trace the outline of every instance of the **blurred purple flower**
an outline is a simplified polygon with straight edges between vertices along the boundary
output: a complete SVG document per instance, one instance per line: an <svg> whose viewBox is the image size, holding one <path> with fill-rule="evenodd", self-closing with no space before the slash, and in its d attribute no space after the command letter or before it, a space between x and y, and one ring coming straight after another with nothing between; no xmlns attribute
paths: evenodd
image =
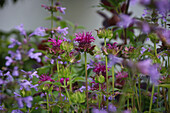
<svg viewBox="0 0 170 113"><path fill-rule="evenodd" d="M32 37L33 35L42 36L42 37L46 35L45 30L45 28L43 27L39 27L37 28L36 28L34 32L29 35L29 37Z"/></svg>
<svg viewBox="0 0 170 113"><path fill-rule="evenodd" d="M108 67L112 67L113 66L117 63L121 64L123 60L123 59L115 56L111 54L109 55L108 56L109 60Z"/></svg>
<svg viewBox="0 0 170 113"><path fill-rule="evenodd" d="M54 59L51 59L50 63L53 64L54 64Z"/></svg>
<svg viewBox="0 0 170 113"><path fill-rule="evenodd" d="M0 70L0 76L3 76L3 71Z"/></svg>
<svg viewBox="0 0 170 113"><path fill-rule="evenodd" d="M162 16L166 16L166 15L170 10L170 1L168 0L157 0L155 3L157 8L159 12Z"/></svg>
<svg viewBox="0 0 170 113"><path fill-rule="evenodd" d="M105 110L101 110L94 108L92 109L92 113L109 113Z"/></svg>
<svg viewBox="0 0 170 113"><path fill-rule="evenodd" d="M21 80L20 83L20 90L24 89L28 91L30 91L30 88L35 88L33 89L37 90L37 86L39 85L32 85L30 81L26 80Z"/></svg>
<svg viewBox="0 0 170 113"><path fill-rule="evenodd" d="M134 22L134 21L131 17L125 14L121 14L119 15L120 19L120 21L116 24L120 27L121 27L125 28L130 27L128 26Z"/></svg>
<svg viewBox="0 0 170 113"><path fill-rule="evenodd" d="M57 9L62 13L65 14L65 9L67 8L63 7L59 7L58 5Z"/></svg>
<svg viewBox="0 0 170 113"><path fill-rule="evenodd" d="M41 58L39 57L43 54L39 52L37 53L33 53L34 49L35 48L31 48L28 52L28 56L32 59L36 59L38 61L36 62L41 62Z"/></svg>
<svg viewBox="0 0 170 113"><path fill-rule="evenodd" d="M59 20L59 21L63 19L62 16L56 16L57 20Z"/></svg>
<svg viewBox="0 0 170 113"><path fill-rule="evenodd" d="M56 28L55 31L60 34L63 34L65 37L68 33L68 30L67 32L68 27L63 28L63 30L60 26Z"/></svg>
<svg viewBox="0 0 170 113"><path fill-rule="evenodd" d="M18 66L15 66L12 73L13 76L19 76Z"/></svg>
<svg viewBox="0 0 170 113"><path fill-rule="evenodd" d="M148 75L150 66L152 65L152 60L150 59L146 59L148 60L145 60L138 62L137 66L140 72L146 75Z"/></svg>
<svg viewBox="0 0 170 113"><path fill-rule="evenodd" d="M13 59L11 57L7 56L4 58L7 60L5 64L6 66L10 66L13 61Z"/></svg>
<svg viewBox="0 0 170 113"><path fill-rule="evenodd" d="M148 23L144 22L142 25L142 29L143 33L148 34L150 31L150 27Z"/></svg>
<svg viewBox="0 0 170 113"><path fill-rule="evenodd" d="M11 38L10 40L11 44L7 47L10 48L12 48L16 45L22 45L20 44L22 43L17 40L13 38Z"/></svg>
<svg viewBox="0 0 170 113"><path fill-rule="evenodd" d="M15 110L11 110L13 111L10 113L24 113L20 110L19 109Z"/></svg>
<svg viewBox="0 0 170 113"><path fill-rule="evenodd" d="M123 113L130 113L132 112L128 110L124 110L126 111L123 111Z"/></svg>
<svg viewBox="0 0 170 113"><path fill-rule="evenodd" d="M153 84L158 85L158 81L160 77L160 73L158 71L158 67L160 67L156 64L152 64L152 60L150 59L149 59L142 61L138 62L137 66L140 72L146 75L149 75L151 79L152 83L155 83Z"/></svg>
<svg viewBox="0 0 170 113"><path fill-rule="evenodd" d="M140 3L145 5L149 5L151 2L151 0L140 0Z"/></svg>
<svg viewBox="0 0 170 113"><path fill-rule="evenodd" d="M26 97L21 97L19 94L15 93L16 99L18 103L19 108L23 108L24 107L24 103L22 102L25 102L27 107L30 108L31 108L32 105L31 101L33 101L33 97L30 96ZM18 98L18 96L19 96L19 97Z"/></svg>
<svg viewBox="0 0 170 113"><path fill-rule="evenodd" d="M20 34L26 36L26 32L23 27L23 24L19 25L21 26L16 26L16 29L20 31Z"/></svg>
<svg viewBox="0 0 170 113"><path fill-rule="evenodd" d="M29 96L28 97L24 97L23 100L26 104L28 108L31 108L32 104L31 101L33 101L33 97Z"/></svg>
<svg viewBox="0 0 170 113"><path fill-rule="evenodd" d="M7 76L5 83L13 82L14 80L9 71L3 75L6 76Z"/></svg>
<svg viewBox="0 0 170 113"><path fill-rule="evenodd" d="M108 111L112 113L116 112L117 110L117 109L113 104L109 104L108 107Z"/></svg>
<svg viewBox="0 0 170 113"><path fill-rule="evenodd" d="M158 69L159 66L155 64L149 67L149 74L152 82L156 85L158 85L158 81L160 77L160 74L157 69Z"/></svg>
<svg viewBox="0 0 170 113"><path fill-rule="evenodd" d="M162 33L165 38L167 44L170 45L170 30L165 29L164 31L163 29L163 33Z"/></svg>

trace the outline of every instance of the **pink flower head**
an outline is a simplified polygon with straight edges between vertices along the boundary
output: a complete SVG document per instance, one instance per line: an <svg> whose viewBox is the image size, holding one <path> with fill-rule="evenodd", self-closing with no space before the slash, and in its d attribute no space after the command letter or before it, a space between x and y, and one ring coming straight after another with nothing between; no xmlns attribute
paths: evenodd
<svg viewBox="0 0 170 113"><path fill-rule="evenodd" d="M83 32L84 33L77 33L75 34L76 38L72 40L74 40L77 41L79 44L78 48L75 49L82 51L81 52L85 51L91 54L92 56L93 54L93 52L92 52L95 46L96 45L92 46L91 47L91 42L94 42L95 39L94 38L92 35L92 32L85 32L87 33Z"/></svg>
<svg viewBox="0 0 170 113"><path fill-rule="evenodd" d="M76 38L72 40L76 40L79 44L83 44L88 43L89 45L92 41L93 43L95 39L94 38L92 35L92 32L88 32L84 33L86 32L80 33L81 32L75 34Z"/></svg>
<svg viewBox="0 0 170 113"><path fill-rule="evenodd" d="M53 82L56 81L51 78L52 75L44 74L43 74L42 74L39 79L40 79L39 83L47 81Z"/></svg>
<svg viewBox="0 0 170 113"><path fill-rule="evenodd" d="M125 80L124 79L128 77L128 73L126 72L118 72L116 76L116 81L115 85L121 87L125 84Z"/></svg>

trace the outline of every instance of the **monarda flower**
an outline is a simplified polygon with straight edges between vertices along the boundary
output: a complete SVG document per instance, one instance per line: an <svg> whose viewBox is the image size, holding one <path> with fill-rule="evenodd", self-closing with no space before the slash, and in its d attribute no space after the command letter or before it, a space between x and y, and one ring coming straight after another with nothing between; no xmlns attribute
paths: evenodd
<svg viewBox="0 0 170 113"><path fill-rule="evenodd" d="M61 43L65 40L58 39L58 40L51 38L49 38L48 42L53 42L49 45L52 45L52 48L49 48L50 52L54 52L52 53L57 54L58 53L59 54L63 52L64 52L64 51L60 49L60 47Z"/></svg>
<svg viewBox="0 0 170 113"><path fill-rule="evenodd" d="M126 79L128 77L128 73L126 72L118 72L116 76L116 80L115 85L119 87L122 87L125 83L125 77Z"/></svg>
<svg viewBox="0 0 170 113"><path fill-rule="evenodd" d="M41 83L47 81L53 82L56 81L51 78L52 75L44 74L43 74L38 78L40 79L39 83Z"/></svg>
<svg viewBox="0 0 170 113"><path fill-rule="evenodd" d="M77 33L75 34L76 38L72 40L74 40L78 42L79 44L78 48L76 48L76 50L80 50L82 52L87 52L91 54L93 54L93 52L92 52L95 46L96 45L92 46L91 47L91 43L94 42L95 39L94 38L92 35L92 32L85 32L87 33L84 32L82 33Z"/></svg>

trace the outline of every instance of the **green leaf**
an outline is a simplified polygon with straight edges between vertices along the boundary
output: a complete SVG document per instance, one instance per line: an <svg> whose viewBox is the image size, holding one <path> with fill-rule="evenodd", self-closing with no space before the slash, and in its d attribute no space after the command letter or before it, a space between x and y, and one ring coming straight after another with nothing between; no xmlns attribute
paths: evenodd
<svg viewBox="0 0 170 113"><path fill-rule="evenodd" d="M73 77L72 83L79 82L85 82L85 78L83 77L75 77L74 79Z"/></svg>
<svg viewBox="0 0 170 113"><path fill-rule="evenodd" d="M163 87L170 88L170 84L160 84L159 87Z"/></svg>

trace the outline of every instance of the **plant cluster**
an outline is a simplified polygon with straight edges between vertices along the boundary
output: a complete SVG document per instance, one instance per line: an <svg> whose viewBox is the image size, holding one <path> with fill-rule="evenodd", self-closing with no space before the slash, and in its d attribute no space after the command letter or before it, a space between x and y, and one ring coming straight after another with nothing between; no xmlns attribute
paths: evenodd
<svg viewBox="0 0 170 113"><path fill-rule="evenodd" d="M58 113L82 113L80 112L94 113L166 113L170 112L170 30L169 17L168 19L170 8L170 1L166 0L101 0L100 7L111 12L113 17L109 18L102 12L98 10L98 14L102 15L105 19L103 23L104 27L97 30L96 31L98 38L103 39L104 43L101 48L92 43L96 40L92 34L92 32L75 32L83 27L75 25L59 16L61 14L65 14L66 8L61 6L59 2L54 3L54 0L50 0L52 6L40 5L52 14L47 19L51 21L51 28L39 27L31 33L27 33L24 29L23 23L16 27L22 37L21 41L11 38L10 43L8 46L9 49L8 54L5 58L6 62L0 71L0 112L23 113L35 113L39 112ZM131 17L132 12L128 11L129 7L138 3L146 7L141 18ZM33 39L37 39L40 38L41 42L37 44ZM72 33L68 33L68 29L73 29ZM87 56L91 56L92 59L88 60ZM118 43L117 38L122 41Z"/></svg>

